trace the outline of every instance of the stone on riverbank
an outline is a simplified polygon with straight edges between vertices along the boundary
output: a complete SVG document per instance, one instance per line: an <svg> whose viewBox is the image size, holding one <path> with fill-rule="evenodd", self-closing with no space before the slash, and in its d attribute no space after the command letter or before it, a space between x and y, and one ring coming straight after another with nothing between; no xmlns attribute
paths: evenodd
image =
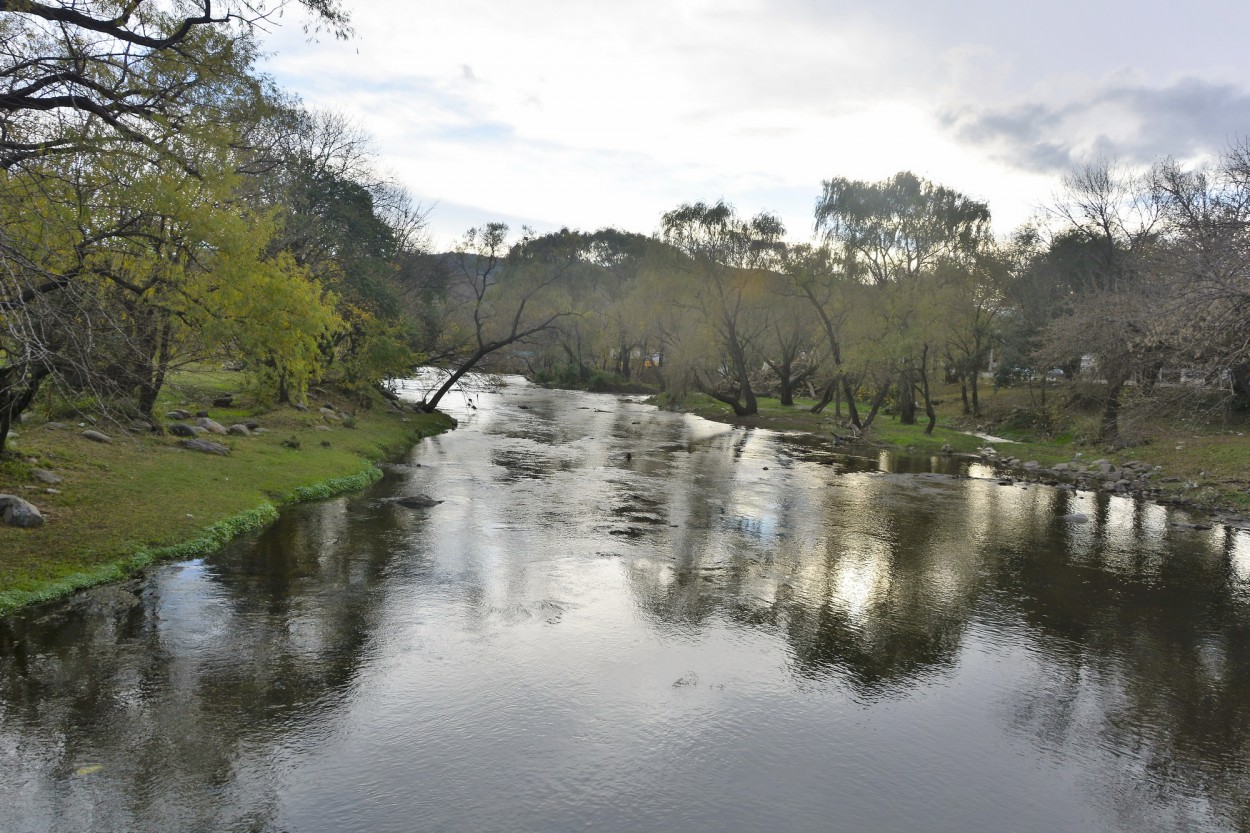
<svg viewBox="0 0 1250 833"><path fill-rule="evenodd" d="M207 440L197 439L188 439L179 441L178 445L186 449L223 456L227 456L230 452L230 447Z"/></svg>
<svg viewBox="0 0 1250 833"><path fill-rule="evenodd" d="M112 438L102 432L92 429L82 431L81 436L87 439L95 442L108 444L112 442Z"/></svg>
<svg viewBox="0 0 1250 833"><path fill-rule="evenodd" d="M44 524L44 519L37 507L21 498L14 495L0 494L0 517L6 525L22 528L32 528Z"/></svg>

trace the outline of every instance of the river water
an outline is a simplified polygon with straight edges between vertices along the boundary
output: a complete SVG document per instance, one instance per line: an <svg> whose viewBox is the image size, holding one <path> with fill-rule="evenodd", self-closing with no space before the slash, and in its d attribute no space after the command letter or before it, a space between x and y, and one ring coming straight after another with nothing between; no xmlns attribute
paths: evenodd
<svg viewBox="0 0 1250 833"><path fill-rule="evenodd" d="M287 510L276 525L204 560L165 565L141 577L0 621L0 831L878 831L1250 831L1250 535L1228 529L1176 529L1185 516L1126 498L996 484L987 471L945 459L838 456L817 442L665 413L624 397L545 391L517 381L447 403L462 427L422 443L371 492ZM444 502L427 509L405 509L391 498L422 492ZM1060 516L1078 510L1091 522L1073 525Z"/></svg>

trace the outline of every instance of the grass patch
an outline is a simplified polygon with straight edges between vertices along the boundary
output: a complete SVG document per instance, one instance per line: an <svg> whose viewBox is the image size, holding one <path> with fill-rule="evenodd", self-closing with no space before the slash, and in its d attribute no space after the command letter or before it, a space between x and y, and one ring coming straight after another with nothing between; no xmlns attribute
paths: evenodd
<svg viewBox="0 0 1250 833"><path fill-rule="evenodd" d="M455 422L443 414L398 413L379 402L368 410L342 396L327 394L316 398L354 414L352 429L318 414L284 407L256 414L254 405L237 398L230 408L214 408L205 403L227 386L218 377L181 379L159 412L182 405L194 410L207 408L214 419L225 424L255 418L267 432L247 437L212 437L232 448L229 456L217 456L181 449L174 437L156 434L132 434L110 425L99 426L114 438L113 444L96 444L80 436L81 425L59 430L44 428L39 419L21 426L10 455L0 465L0 493L14 493L38 505L48 522L30 530L0 526L0 613L129 574L160 559L197 557L217 548L236 535L268 524L285 503L321 499L368 486L382 475L373 463L405 451L421 438L449 429ZM33 468L49 469L64 479L50 492L30 475ZM292 437L298 442L298 451L281 444Z"/></svg>

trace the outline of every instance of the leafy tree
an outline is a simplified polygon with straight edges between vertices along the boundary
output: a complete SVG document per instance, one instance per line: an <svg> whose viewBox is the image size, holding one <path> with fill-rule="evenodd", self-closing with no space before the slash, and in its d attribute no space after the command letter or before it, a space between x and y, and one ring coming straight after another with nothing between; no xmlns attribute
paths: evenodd
<svg viewBox="0 0 1250 833"><path fill-rule="evenodd" d="M922 391L930 432L936 419L928 392L931 363L937 354L934 327L925 299L937 289L930 284L938 270L957 264L971 268L991 243L989 209L985 204L904 171L887 180L875 183L837 178L825 181L815 212L815 226L826 242L838 248L848 273L881 289L881 325L900 336L893 350L898 376L900 420L914 425L917 387Z"/></svg>
<svg viewBox="0 0 1250 833"><path fill-rule="evenodd" d="M753 370L763 364L758 345L768 326L764 304L769 276L765 268L774 262L780 250L784 228L779 219L764 212L749 220L740 219L732 207L720 200L712 206L701 202L683 205L663 215L661 225L664 240L685 255L691 265L691 278L686 288L691 307L710 330L724 363L726 387L710 384L705 373L702 384L711 396L731 406L738 417L758 413L758 405L751 379Z"/></svg>

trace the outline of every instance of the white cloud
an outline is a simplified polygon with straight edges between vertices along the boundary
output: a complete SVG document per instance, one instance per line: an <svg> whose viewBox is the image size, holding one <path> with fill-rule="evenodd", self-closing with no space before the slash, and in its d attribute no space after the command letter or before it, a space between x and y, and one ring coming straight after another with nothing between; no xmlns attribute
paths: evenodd
<svg viewBox="0 0 1250 833"><path fill-rule="evenodd" d="M1140 70L1142 85L1158 84L1163 51L1144 56L1088 21L1114 12L1064 0L1045 14L1024 18L1014 5L970 0L961 7L890 0L874 6L812 0L648 0L612 5L539 0L521 4L484 0L438 0L416 6L396 0L372 0L354 12L359 37L350 42L307 45L294 30L277 34L269 69L310 104L347 112L375 137L384 160L422 200L458 206L448 219L460 223L478 206L482 223L498 216L531 217L542 227L616 225L649 233L662 213L683 201L724 197L749 214L762 207L781 213L796 237L806 236L821 179L837 175L876 179L906 168L989 201L1002 230L1019 221L1051 190L1049 180L967 133L969 114L1006 112L1008 106L1060 107L1074 89L1088 96L1109 73L1149 59L1149 71ZM1133 34L1141 47L1181 33L1174 21L1143 23L1139 6L1126 6L1117 33ZM1114 122L1128 134L1150 123L1127 111ZM435 211L434 229L446 240L464 229L444 225Z"/></svg>

